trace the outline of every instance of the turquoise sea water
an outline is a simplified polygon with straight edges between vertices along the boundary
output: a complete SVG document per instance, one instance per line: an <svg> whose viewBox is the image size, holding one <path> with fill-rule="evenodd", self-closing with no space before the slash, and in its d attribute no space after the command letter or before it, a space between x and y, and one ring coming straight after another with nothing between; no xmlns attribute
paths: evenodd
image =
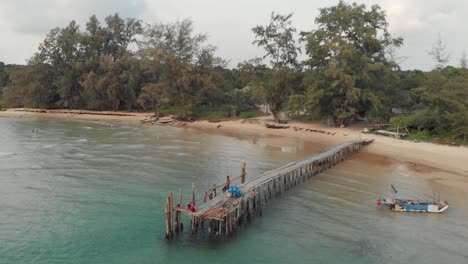
<svg viewBox="0 0 468 264"><path fill-rule="evenodd" d="M435 187L417 177L407 164L374 157L365 151L288 192L279 199L267 204L262 217L255 218L251 224L241 227L233 238L210 239L202 234L192 237L187 230L171 242L164 239L164 201L169 190L177 193L181 186L187 199L193 182L200 187L222 182L226 175L239 175L242 161L247 161L248 178L322 150L324 146L317 144L307 144L299 140L231 133L222 135L184 128L145 126L139 127L108 123L0 118L0 263L289 263L468 263L468 216L467 195L441 187L444 197L450 201L451 207L444 215L402 214L376 209L374 200L393 183L402 193L424 198L426 194L430 194ZM33 127L39 128L39 133L31 133ZM184 218L187 229L189 220Z"/></svg>

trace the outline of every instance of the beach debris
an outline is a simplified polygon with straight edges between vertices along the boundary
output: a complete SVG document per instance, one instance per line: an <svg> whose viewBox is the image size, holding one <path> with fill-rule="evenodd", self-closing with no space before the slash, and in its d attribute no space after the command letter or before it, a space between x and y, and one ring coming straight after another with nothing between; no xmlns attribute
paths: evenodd
<svg viewBox="0 0 468 264"><path fill-rule="evenodd" d="M164 124L173 123L175 121L173 117L174 116L169 116L165 117L159 118L160 119L156 122L160 124Z"/></svg>
<svg viewBox="0 0 468 264"><path fill-rule="evenodd" d="M221 126L222 125L218 125L217 128L220 128Z"/></svg>
<svg viewBox="0 0 468 264"><path fill-rule="evenodd" d="M208 122L213 123L218 123L223 121L219 119L218 119L209 119Z"/></svg>
<svg viewBox="0 0 468 264"><path fill-rule="evenodd" d="M379 135L388 136L398 138L404 138L409 134L403 133L393 132L385 130L377 130L375 133Z"/></svg>
<svg viewBox="0 0 468 264"><path fill-rule="evenodd" d="M457 143L452 141L442 140L436 139L432 141L434 143L444 145L456 147L458 147L461 145Z"/></svg>
<svg viewBox="0 0 468 264"><path fill-rule="evenodd" d="M290 126L278 125L267 123L265 123L265 125L267 128L276 129L288 129L289 127Z"/></svg>
<svg viewBox="0 0 468 264"><path fill-rule="evenodd" d="M369 131L369 129L367 128L365 128L361 131L364 133L368 133Z"/></svg>
<svg viewBox="0 0 468 264"><path fill-rule="evenodd" d="M142 124L147 123L152 123L153 125L153 123L158 121L159 118L157 117L152 117L145 119L139 122Z"/></svg>

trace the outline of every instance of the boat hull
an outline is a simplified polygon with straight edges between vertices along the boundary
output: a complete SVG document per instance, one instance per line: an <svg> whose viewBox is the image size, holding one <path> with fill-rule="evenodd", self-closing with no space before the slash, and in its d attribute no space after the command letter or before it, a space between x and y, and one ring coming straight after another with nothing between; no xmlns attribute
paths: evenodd
<svg viewBox="0 0 468 264"><path fill-rule="evenodd" d="M407 212L430 213L441 213L448 209L448 204L446 201L434 203L430 202L410 200L394 199L384 199L382 200L377 200L377 206L390 209L397 212Z"/></svg>

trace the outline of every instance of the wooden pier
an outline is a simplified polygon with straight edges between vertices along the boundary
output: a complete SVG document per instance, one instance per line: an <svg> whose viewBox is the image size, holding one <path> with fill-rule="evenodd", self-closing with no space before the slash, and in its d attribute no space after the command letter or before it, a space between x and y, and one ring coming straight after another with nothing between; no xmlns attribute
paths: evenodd
<svg viewBox="0 0 468 264"><path fill-rule="evenodd" d="M246 180L245 162L239 177L232 179L227 175L226 183L219 185L214 185L204 193L202 198L195 200L195 187L192 183L192 191L190 199L186 202L195 206L196 210L191 209L184 206L181 188L179 192L178 203L174 207L173 192L168 193L165 210L166 230L166 238L172 238L174 234L182 231L181 217L183 213L188 215L191 220L190 231L195 234L201 229L206 229L212 235L232 235L238 225L251 220L254 216L261 215L263 206L271 199L278 196L317 174L344 160L352 154L357 152L365 145L369 144L374 140L354 140L337 145L320 153L296 162L291 163L253 178ZM231 197L227 189L239 180L238 188L244 194L240 197Z"/></svg>

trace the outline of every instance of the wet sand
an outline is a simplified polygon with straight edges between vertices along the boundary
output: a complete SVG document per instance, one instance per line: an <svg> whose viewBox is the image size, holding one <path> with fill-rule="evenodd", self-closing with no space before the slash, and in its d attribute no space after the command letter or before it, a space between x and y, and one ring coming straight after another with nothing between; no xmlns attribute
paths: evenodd
<svg viewBox="0 0 468 264"><path fill-rule="evenodd" d="M210 132L234 136L244 136L251 137L253 141L258 136L265 136L265 135L290 138L296 138L310 143L322 149L347 141L360 138L372 139L376 141L365 149L366 158L383 165L397 162L405 164L408 170L412 171L432 184L448 191L455 189L459 192L465 192L468 188L468 148L448 146L429 143L419 143L362 133L360 128L330 128L321 124L290 122L287 129L270 129L265 127L265 123L272 121L267 117L254 119L225 121L213 123L206 121L198 121L190 123L185 123L183 127L206 130ZM151 113L117 112L108 111L104 112L71 110L53 110L19 109L9 109L5 111L0 111L0 117L33 118L40 118L53 119L120 122L139 125L141 121L152 116ZM307 129L324 131L325 133L307 131ZM152 124L144 124L150 126Z"/></svg>

